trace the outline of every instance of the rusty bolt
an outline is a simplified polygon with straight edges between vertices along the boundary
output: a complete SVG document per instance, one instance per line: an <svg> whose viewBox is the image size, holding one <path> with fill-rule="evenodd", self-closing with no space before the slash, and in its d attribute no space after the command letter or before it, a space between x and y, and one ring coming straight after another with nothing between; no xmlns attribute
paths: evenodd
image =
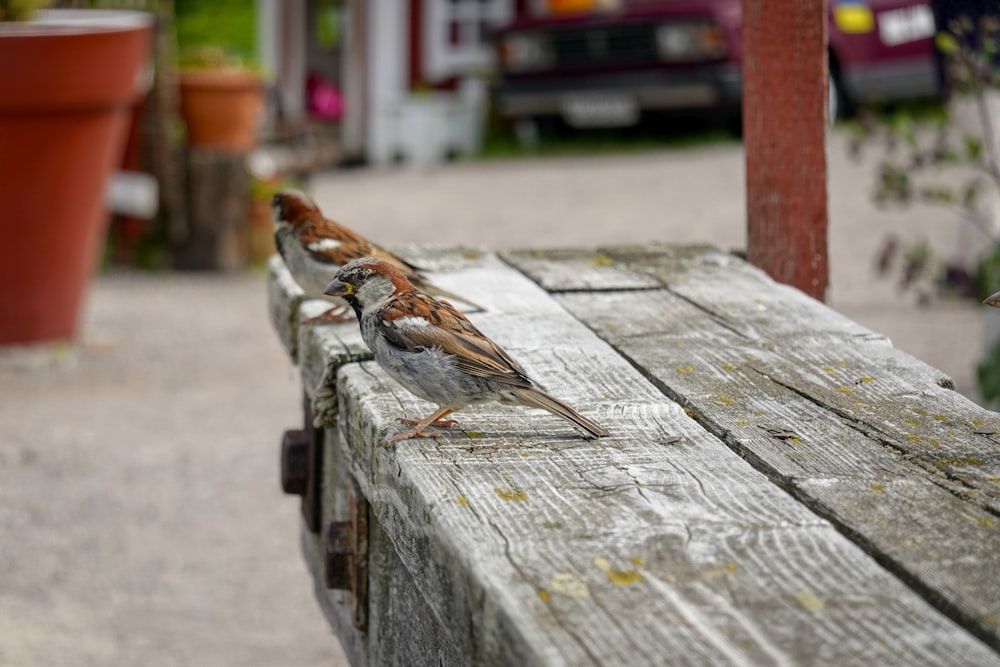
<svg viewBox="0 0 1000 667"><path fill-rule="evenodd" d="M351 521L334 521L328 523L323 535L325 574L325 584L328 589L353 590L354 553L352 535L353 525Z"/></svg>
<svg viewBox="0 0 1000 667"><path fill-rule="evenodd" d="M287 494L303 496L307 493L308 479L308 438L305 431L289 429L283 434L281 445L281 483L283 491Z"/></svg>

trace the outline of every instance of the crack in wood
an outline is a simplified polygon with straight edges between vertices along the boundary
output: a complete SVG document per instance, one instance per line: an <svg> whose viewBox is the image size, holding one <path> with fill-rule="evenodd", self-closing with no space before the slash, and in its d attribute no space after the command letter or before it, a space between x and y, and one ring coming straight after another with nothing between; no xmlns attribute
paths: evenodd
<svg viewBox="0 0 1000 667"><path fill-rule="evenodd" d="M705 313L708 317L721 327L735 334L744 340L758 343L764 341L761 337L752 335L742 330L729 318L713 310L702 303L687 296L683 293L667 287L665 291L673 295L692 306L698 310Z"/></svg>
<svg viewBox="0 0 1000 667"><path fill-rule="evenodd" d="M666 396L694 414L700 426L717 437L755 469L763 474L773 483L801 502L819 517L826 520L912 590L953 620L995 650L1000 650L1000 641L983 626L981 618L964 610L957 604L947 599L907 569L906 563L880 550L879 546L841 519L834 510L799 486L797 478L779 473L774 466L746 447L708 413L699 409L650 370L641 365L617 344L609 341L623 358L657 387ZM821 407L830 409L851 428L901 456L904 460L913 461L914 457L880 436L880 433L867 433L857 426L857 421L797 388L781 381L752 365L747 365L751 370L789 391ZM936 474L948 477L945 471L935 468L926 470L934 474L928 479L933 482ZM967 502L966 498L944 485L946 490ZM590 327L599 336L604 337L599 331ZM991 513L990 508L982 507Z"/></svg>
<svg viewBox="0 0 1000 667"><path fill-rule="evenodd" d="M519 563L513 558L509 539L500 527L491 519L487 518L487 523L501 539L505 557L522 581L533 589L538 591L539 587L534 581L523 569ZM556 613L555 607L547 604L546 608L553 612L552 617L556 622L579 647L595 665L601 665L601 660L591 650L582 637L571 624L567 624L560 614Z"/></svg>
<svg viewBox="0 0 1000 667"><path fill-rule="evenodd" d="M929 474L928 480L954 495L963 501L995 516L1000 516L999 512L988 504L973 499L979 490L960 477L950 474L947 469L925 460L903 448L893 440L892 436L877 426L848 414L834 404L828 403L804 390L773 376L752 365L747 365L750 369L771 381L837 416L844 424ZM958 489L943 483L941 478L962 487Z"/></svg>

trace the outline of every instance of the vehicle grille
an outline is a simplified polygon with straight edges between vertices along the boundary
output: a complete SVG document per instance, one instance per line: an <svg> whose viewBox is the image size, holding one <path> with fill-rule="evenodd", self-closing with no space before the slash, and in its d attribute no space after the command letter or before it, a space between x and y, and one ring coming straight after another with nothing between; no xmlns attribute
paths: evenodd
<svg viewBox="0 0 1000 667"><path fill-rule="evenodd" d="M655 60L657 56L654 24L631 24L624 25L563 29L551 34L552 46L557 66L578 66L596 64L612 64Z"/></svg>

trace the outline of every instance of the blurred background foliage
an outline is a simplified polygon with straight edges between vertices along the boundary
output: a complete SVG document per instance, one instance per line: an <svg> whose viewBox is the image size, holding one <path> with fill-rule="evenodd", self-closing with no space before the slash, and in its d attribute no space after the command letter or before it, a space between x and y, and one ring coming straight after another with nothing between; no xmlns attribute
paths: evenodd
<svg viewBox="0 0 1000 667"><path fill-rule="evenodd" d="M254 62L256 34L254 0L175 0L175 25L179 50L181 53L209 45L218 47L230 55L238 57L248 62Z"/></svg>

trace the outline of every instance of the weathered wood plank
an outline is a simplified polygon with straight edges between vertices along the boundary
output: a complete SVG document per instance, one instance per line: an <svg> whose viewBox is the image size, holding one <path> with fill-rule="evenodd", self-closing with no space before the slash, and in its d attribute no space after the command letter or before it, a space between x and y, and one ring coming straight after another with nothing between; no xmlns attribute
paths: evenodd
<svg viewBox="0 0 1000 667"><path fill-rule="evenodd" d="M295 363L298 361L298 336L299 310L305 298L304 292L291 275L280 256L274 255L267 262L269 276L268 285L268 308L270 320L279 340Z"/></svg>
<svg viewBox="0 0 1000 667"><path fill-rule="evenodd" d="M325 412L328 426L340 428L350 453L350 466L379 521L454 645L478 664L793 664L819 661L828 664L1000 664L997 656L936 611L834 529L766 479L698 425L604 343L552 303L550 298L520 275L487 256L450 276L467 296L489 308L471 317L552 391L609 428L615 437L596 442L580 440L567 424L544 413L489 405L457 414L464 425L436 441L410 441L389 450L373 447L398 415L419 416L431 407L399 388L371 362L342 365L337 373L337 420ZM301 344L332 350L344 344L337 327L315 327ZM325 372L321 385L329 390L330 374Z"/></svg>
<svg viewBox="0 0 1000 667"><path fill-rule="evenodd" d="M690 300L693 305L734 333L748 340L766 342L802 335L811 339L824 335L888 342L886 338L831 310L817 311L814 300L794 288L774 282L762 271L735 256L707 246L680 246L652 244L644 247L629 246L588 249L533 250L502 253L502 258L529 276L550 292L609 291L662 287ZM711 293L711 301L697 295ZM609 313L609 321L622 320ZM803 321L810 322L808 327L801 326Z"/></svg>
<svg viewBox="0 0 1000 667"><path fill-rule="evenodd" d="M670 290L592 294L563 293L558 300L652 377L657 386L683 404L709 429L766 474L819 512L940 607L996 647L1000 647L996 618L1000 609L1000 587L982 584L1000 578L1000 450L992 439L1000 428L1000 417L941 387L942 374L869 334L858 330L818 303L771 281L755 270L745 271L750 287L733 291L733 268L709 254L709 261L648 267L648 258L640 258L635 269L655 273ZM587 265L585 256L576 258L557 284L571 291L575 275ZM550 267L545 274L549 280L558 272ZM770 315L755 320L760 311Z"/></svg>
<svg viewBox="0 0 1000 667"><path fill-rule="evenodd" d="M662 283L657 277L646 272L634 263L618 261L617 257L647 256L643 251L655 253L664 261L685 262L685 257L673 247L654 245L650 247L618 248L584 251L573 249L531 250L515 253L517 260L515 265L528 274L548 291L586 290L594 291L653 288L662 287ZM701 248L690 248L690 257L701 262L704 255ZM656 252L656 248L663 248L663 252ZM573 268L582 269L574 273Z"/></svg>

